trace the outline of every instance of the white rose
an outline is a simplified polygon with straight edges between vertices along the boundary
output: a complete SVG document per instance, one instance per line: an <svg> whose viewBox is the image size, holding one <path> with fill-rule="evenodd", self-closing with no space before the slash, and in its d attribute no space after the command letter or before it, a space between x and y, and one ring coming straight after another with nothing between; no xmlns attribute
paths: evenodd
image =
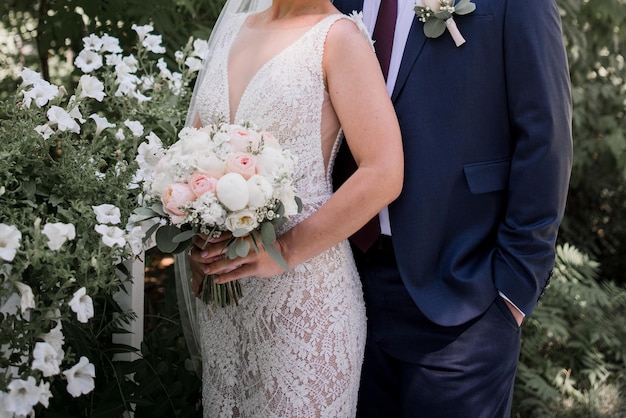
<svg viewBox="0 0 626 418"><path fill-rule="evenodd" d="M248 179L249 199L249 206L256 208L261 207L266 205L268 200L270 199L273 193L273 188L269 181L265 177L258 175L254 175Z"/></svg>
<svg viewBox="0 0 626 418"><path fill-rule="evenodd" d="M237 211L245 208L248 203L249 197L248 185L246 180L240 174L234 173L228 173L219 179L216 188L216 193L219 200L223 204L231 211Z"/></svg>
<svg viewBox="0 0 626 418"><path fill-rule="evenodd" d="M252 210L246 209L247 210L242 210L229 215L225 221L225 225L228 230L232 232L238 230L244 230L249 232L253 230L258 227L258 224L256 216L256 212Z"/></svg>

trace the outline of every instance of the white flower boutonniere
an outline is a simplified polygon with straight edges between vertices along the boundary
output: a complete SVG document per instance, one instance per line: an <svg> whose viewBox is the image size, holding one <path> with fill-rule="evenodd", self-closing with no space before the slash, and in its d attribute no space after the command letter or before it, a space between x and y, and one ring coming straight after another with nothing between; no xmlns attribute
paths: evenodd
<svg viewBox="0 0 626 418"><path fill-rule="evenodd" d="M453 15L465 15L471 13L476 9L476 5L469 0L459 0L455 5L455 0L423 0L424 6L418 5L414 8L419 20L424 23L424 32L427 37L432 38L439 37L447 27L457 47L465 43L466 41L461 34L454 20Z"/></svg>

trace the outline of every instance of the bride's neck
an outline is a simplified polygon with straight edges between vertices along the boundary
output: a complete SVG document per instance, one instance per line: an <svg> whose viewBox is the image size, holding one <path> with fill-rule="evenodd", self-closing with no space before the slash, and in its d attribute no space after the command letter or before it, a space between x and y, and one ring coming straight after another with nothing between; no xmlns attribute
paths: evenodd
<svg viewBox="0 0 626 418"><path fill-rule="evenodd" d="M336 10L329 0L274 0L270 8L259 16L262 22L269 25L278 21L314 20L320 16L335 12Z"/></svg>

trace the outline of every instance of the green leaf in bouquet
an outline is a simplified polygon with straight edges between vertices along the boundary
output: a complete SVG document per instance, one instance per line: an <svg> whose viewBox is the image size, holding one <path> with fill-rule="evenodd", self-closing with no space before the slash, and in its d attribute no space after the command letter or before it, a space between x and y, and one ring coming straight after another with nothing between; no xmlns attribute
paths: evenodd
<svg viewBox="0 0 626 418"><path fill-rule="evenodd" d="M472 12L476 9L476 5L469 0L460 0L455 6L455 13L459 15L463 15L468 14Z"/></svg>
<svg viewBox="0 0 626 418"><path fill-rule="evenodd" d="M166 217L167 215L163 209L162 203L158 202L156 203L154 203L151 207L152 210L158 214L163 217Z"/></svg>
<svg viewBox="0 0 626 418"><path fill-rule="evenodd" d="M235 248L236 254L240 257L244 257L248 255L250 249L250 245L248 241L244 239L243 239L236 241Z"/></svg>
<svg viewBox="0 0 626 418"><path fill-rule="evenodd" d="M262 240L264 246L268 245L272 245L276 240L276 234L274 225L270 222L263 222L260 229Z"/></svg>
<svg viewBox="0 0 626 418"><path fill-rule="evenodd" d="M236 241L232 241L227 247L226 256L230 259L234 259L238 257L236 249Z"/></svg>
<svg viewBox="0 0 626 418"><path fill-rule="evenodd" d="M295 199L297 205L297 209L298 213L301 213L303 209L303 203L300 197L296 196Z"/></svg>
<svg viewBox="0 0 626 418"><path fill-rule="evenodd" d="M156 216L160 215L151 208L143 207L138 207L132 212L135 214L142 217L144 219L148 219Z"/></svg>
<svg viewBox="0 0 626 418"><path fill-rule="evenodd" d="M444 20L436 19L428 19L424 24L424 32L427 37L432 38L436 38L440 36L445 30L446 26Z"/></svg>
<svg viewBox="0 0 626 418"><path fill-rule="evenodd" d="M172 254L177 254L187 250L190 247L191 243L191 239L189 239L185 241L178 244L178 245L174 251L172 251Z"/></svg>
<svg viewBox="0 0 626 418"><path fill-rule="evenodd" d="M452 13L446 10L440 10L436 12L435 11L434 16L436 18L444 21L452 17Z"/></svg>
<svg viewBox="0 0 626 418"><path fill-rule="evenodd" d="M160 227L156 232L155 238L157 246L159 250L165 253L173 253L178 247L180 243L174 242L174 238L180 233L180 229L178 227L171 225L166 225Z"/></svg>
<svg viewBox="0 0 626 418"><path fill-rule="evenodd" d="M250 234L251 243L256 253L260 253L260 249L258 245L256 237L254 232Z"/></svg>
<svg viewBox="0 0 626 418"><path fill-rule="evenodd" d="M249 231L245 229L238 229L232 232L232 234L233 236L238 238L241 237L245 236L249 234Z"/></svg>
<svg viewBox="0 0 626 418"><path fill-rule="evenodd" d="M187 230L180 233L173 238L172 241L178 243L191 240L197 232L193 229L189 230Z"/></svg>
<svg viewBox="0 0 626 418"><path fill-rule="evenodd" d="M272 245L266 245L264 242L264 248L276 263L279 264L284 271L289 271L289 268L281 253Z"/></svg>
<svg viewBox="0 0 626 418"><path fill-rule="evenodd" d="M163 225L161 225L158 223L152 226L147 230L145 235L143 239L142 238L142 243L144 243L148 241L150 239L157 229L158 229Z"/></svg>

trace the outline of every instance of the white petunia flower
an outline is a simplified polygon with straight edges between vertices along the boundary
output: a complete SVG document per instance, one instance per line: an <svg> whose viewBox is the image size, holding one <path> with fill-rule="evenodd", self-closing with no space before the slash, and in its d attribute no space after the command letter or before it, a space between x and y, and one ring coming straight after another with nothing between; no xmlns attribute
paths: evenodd
<svg viewBox="0 0 626 418"><path fill-rule="evenodd" d="M14 418L14 414L6 409L5 403L5 399L6 399L8 395L4 392L0 391L0 418Z"/></svg>
<svg viewBox="0 0 626 418"><path fill-rule="evenodd" d="M74 398L90 392L95 388L95 384L94 380L95 376L95 368L86 357L81 356L80 361L70 369L63 372L66 377L68 383L67 386L67 390Z"/></svg>
<svg viewBox="0 0 626 418"><path fill-rule="evenodd" d="M75 66L81 69L85 73L89 73L102 67L103 63L102 56L95 52L90 50L84 49L79 54L74 61Z"/></svg>
<svg viewBox="0 0 626 418"><path fill-rule="evenodd" d="M48 239L48 247L53 251L58 251L63 245L66 241L74 239L76 235L75 230L75 226L72 224L67 224L59 222L54 223L49 223L45 224L42 232Z"/></svg>
<svg viewBox="0 0 626 418"><path fill-rule="evenodd" d="M31 367L42 372L44 377L48 377L56 375L60 373L60 360L57 352L52 345L46 342L37 342L33 351L33 361Z"/></svg>
<svg viewBox="0 0 626 418"><path fill-rule="evenodd" d="M119 45L119 39L111 36L107 34L105 34L100 38L103 44L102 47L102 51L114 54L120 53L123 51Z"/></svg>
<svg viewBox="0 0 626 418"><path fill-rule="evenodd" d="M85 122L85 119L83 118L78 105L75 105L68 113L71 117L79 121L81 124ZM74 104L75 102L75 96L72 96L69 101L69 103Z"/></svg>
<svg viewBox="0 0 626 418"><path fill-rule="evenodd" d="M94 34L90 34L88 37L84 37L82 38L84 49L97 52L101 50L103 45L103 42L101 38Z"/></svg>
<svg viewBox="0 0 626 418"><path fill-rule="evenodd" d="M55 132L49 125L45 124L44 125L40 125L35 127L34 130L44 138L42 139L49 139Z"/></svg>
<svg viewBox="0 0 626 418"><path fill-rule="evenodd" d="M140 137L142 136L144 132L144 128L142 124L140 122L136 121L132 121L128 119L124 121L124 125L130 129L134 137Z"/></svg>
<svg viewBox="0 0 626 418"><path fill-rule="evenodd" d="M20 242L22 238L22 234L15 226L2 223L0 223L0 259L9 262L13 261L16 255L17 250L20 246Z"/></svg>
<svg viewBox="0 0 626 418"><path fill-rule="evenodd" d="M115 138L121 141L122 141L126 138L125 136L122 128L120 128L116 131L115 136Z"/></svg>
<svg viewBox="0 0 626 418"><path fill-rule="evenodd" d="M141 41L143 41L146 35L154 30L153 26L149 25L145 25L141 26L134 24L131 27L132 31L133 30L137 33L140 40Z"/></svg>
<svg viewBox="0 0 626 418"><path fill-rule="evenodd" d="M53 328L47 333L44 333L39 336L42 340L52 346L57 353L57 357L61 360L64 358L65 354L63 347L65 340L64 335L62 331L62 324L60 320L57 320L57 325Z"/></svg>
<svg viewBox="0 0 626 418"><path fill-rule="evenodd" d="M101 102L106 95L104 92L104 84L100 80L95 77L87 75L82 75L79 81L78 88L79 92L80 90L79 98L89 97Z"/></svg>
<svg viewBox="0 0 626 418"><path fill-rule="evenodd" d="M20 70L19 76L23 81L20 87L24 87L32 85L41 80L41 76L39 73L32 70L28 68L24 68L21 72Z"/></svg>
<svg viewBox="0 0 626 418"><path fill-rule="evenodd" d="M39 401L41 390L36 384L35 377L29 376L27 380L17 379L11 381L7 387L8 393L4 400L5 407L8 412L12 412L16 415L29 415L34 407Z"/></svg>
<svg viewBox="0 0 626 418"><path fill-rule="evenodd" d="M91 206L95 213L97 221L102 224L120 224L120 215L121 217L120 209L115 206L111 204L103 204L96 206Z"/></svg>
<svg viewBox="0 0 626 418"><path fill-rule="evenodd" d="M166 49L161 45L162 39L162 35L147 35L142 42L142 44L148 51L159 54L162 54L166 52Z"/></svg>
<svg viewBox="0 0 626 418"><path fill-rule="evenodd" d="M104 225L101 224L94 227L95 230L102 235L102 240L105 245L109 247L120 246L118 247L123 247L126 243L124 236L125 235L123 230L117 227Z"/></svg>
<svg viewBox="0 0 626 418"><path fill-rule="evenodd" d="M157 135L151 132L146 137L147 141L140 144L137 150L136 160L139 165L140 169L147 170L154 170L158 163L164 155L165 153L161 139Z"/></svg>
<svg viewBox="0 0 626 418"><path fill-rule="evenodd" d="M95 134L96 136L100 134L104 129L115 127L115 125L108 122L108 121L105 117L101 117L97 114L93 114L88 117L94 120L96 124L96 130Z"/></svg>
<svg viewBox="0 0 626 418"><path fill-rule="evenodd" d="M185 61L185 65L189 68L191 72L197 72L201 70L203 64L201 59L193 57L188 57Z"/></svg>
<svg viewBox="0 0 626 418"><path fill-rule="evenodd" d="M32 89L28 91L22 91L24 98L24 105L29 108L32 102L33 100L38 107L42 107L55 98L59 92L59 88L56 86L51 84L44 80L38 80L34 82Z"/></svg>
<svg viewBox="0 0 626 418"><path fill-rule="evenodd" d="M20 302L20 307L22 315L24 315L28 309L32 309L35 308L34 294L30 286L24 283L20 282L16 282L15 285L20 293L21 297Z"/></svg>
<svg viewBox="0 0 626 418"><path fill-rule="evenodd" d="M80 133L80 127L73 117L66 111L60 107L56 106L51 106L47 113L47 116L51 124L57 124L58 129L63 132L68 131L68 130L75 133Z"/></svg>
<svg viewBox="0 0 626 418"><path fill-rule="evenodd" d="M49 404L49 400L52 396L52 394L50 390L50 383L42 381L41 381L39 385L40 392L38 401L46 408L48 408Z"/></svg>
<svg viewBox="0 0 626 418"><path fill-rule="evenodd" d="M194 56L203 59L205 58L208 52L208 43L206 40L196 39L193 43L193 49L192 56Z"/></svg>
<svg viewBox="0 0 626 418"><path fill-rule="evenodd" d="M86 287L82 287L76 291L68 304L73 312L77 313L77 318L79 322L84 323L88 322L88 320L94 316L94 310L92 298L86 294Z"/></svg>

